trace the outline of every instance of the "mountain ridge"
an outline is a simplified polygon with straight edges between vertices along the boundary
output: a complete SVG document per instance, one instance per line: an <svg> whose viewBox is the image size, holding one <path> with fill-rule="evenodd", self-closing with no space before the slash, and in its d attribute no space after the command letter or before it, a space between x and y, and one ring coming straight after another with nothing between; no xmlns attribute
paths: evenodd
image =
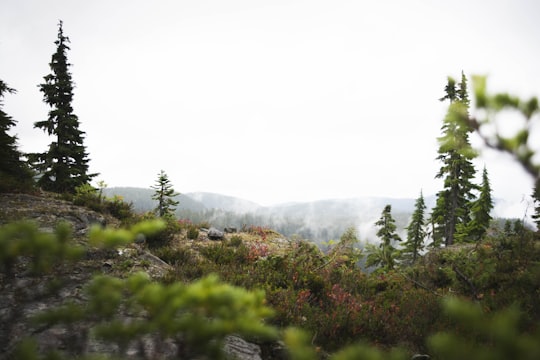
<svg viewBox="0 0 540 360"><path fill-rule="evenodd" d="M334 208L341 206L345 209L351 210L356 208L375 205L380 206L382 212L383 207L388 204L392 205L393 210L398 211L413 212L416 199L410 198L400 198L371 196L343 198L329 198L310 201L299 201L279 203L271 205L262 205L250 200L213 192L205 192L199 191L195 192L182 193L174 198L179 202L178 209L195 210L193 211L216 209L241 213L261 212L280 210L302 209L308 206L317 207L330 206ZM141 202L154 201L150 199L155 191L150 188L128 187L113 187L102 190L106 196L120 196L129 202L133 202L136 205ZM435 196L424 197L429 208L434 202ZM151 207L146 206L145 212L151 210Z"/></svg>
<svg viewBox="0 0 540 360"><path fill-rule="evenodd" d="M177 218L190 220L195 223L205 223L218 228L232 227L241 228L245 226L261 226L270 228L286 236L296 235L320 243L338 239L349 228L355 228L361 241L377 242L375 222L379 219L384 207L389 204L392 206L392 215L396 221L398 232L402 238L406 237L405 227L409 224L417 199L368 196L364 197L324 199L306 202L290 202L265 206L252 201L212 192L192 192L178 195L175 200L179 201L176 211ZM103 190L106 196L120 196L126 201L132 203L135 211L140 212L152 211L158 204L151 198L155 191L151 188L123 187L114 187ZM424 196L428 213L436 204L436 195ZM497 207L498 200L494 199Z"/></svg>
<svg viewBox="0 0 540 360"><path fill-rule="evenodd" d="M176 214L179 218L188 219L195 223L206 222L218 228L233 227L239 228L252 225L269 227L287 236L295 235L321 243L333 239L339 239L346 229L352 227L356 229L363 240L376 241L374 224L387 204L392 205L392 213L396 221L396 225L401 232L407 224L414 209L415 199L379 197L365 197L341 199L325 199L308 202L295 202L264 206L251 201L217 193L202 192L180 194L174 199L180 202L177 207ZM150 188L111 188L103 190L106 196L118 195L123 197L125 201L132 202L135 210L143 212L150 211L156 207L156 202L151 199L154 190ZM426 203L430 208L435 200L435 196L426 198Z"/></svg>

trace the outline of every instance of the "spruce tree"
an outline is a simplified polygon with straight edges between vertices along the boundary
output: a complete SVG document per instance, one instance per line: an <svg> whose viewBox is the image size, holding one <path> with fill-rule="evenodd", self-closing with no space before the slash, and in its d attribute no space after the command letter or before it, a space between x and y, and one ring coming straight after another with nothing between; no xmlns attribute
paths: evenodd
<svg viewBox="0 0 540 360"><path fill-rule="evenodd" d="M393 244L402 240L396 232L396 228L395 221L391 214L391 205L386 205L379 220L374 224L379 227L379 229L376 234L381 240L378 248L373 245L366 247L368 254L366 265L371 266L380 265L383 271L393 270L395 264L397 255L397 251Z"/></svg>
<svg viewBox="0 0 540 360"><path fill-rule="evenodd" d="M179 202L172 199L180 194L175 192L169 179L166 173L162 169L159 174L155 186L151 187L156 190L152 198L152 199L157 201L159 203L155 209L156 214L160 217L170 217L174 216L175 208L179 203Z"/></svg>
<svg viewBox="0 0 540 360"><path fill-rule="evenodd" d="M488 228L492 219L490 213L493 208L493 201L491 195L491 188L487 170L484 166L482 178L482 183L480 187L480 193L478 199L473 202L471 206L471 218L468 224L466 224L464 229L456 234L456 239L460 241L467 241L476 242L482 239Z"/></svg>
<svg viewBox="0 0 540 360"><path fill-rule="evenodd" d="M534 204L534 214L532 215L532 219L533 219L537 227L537 231L540 232L540 180L536 180L532 195Z"/></svg>
<svg viewBox="0 0 540 360"><path fill-rule="evenodd" d="M454 80L450 78L445 89L446 94L441 100L450 100L449 110L444 120L442 130L443 134L438 140L440 145L437 160L442 161L442 167L435 177L444 179L444 189L437 194L437 200L431 216L431 221L433 225L433 245L438 246L443 242L446 246L453 245L457 228L464 228L459 224L467 224L470 220L471 203L475 198L473 192L478 187L472 181L476 174L472 160L476 155L469 142L469 135L472 129L467 125L469 102L467 88L467 79L463 73L461 81L456 88Z"/></svg>
<svg viewBox="0 0 540 360"><path fill-rule="evenodd" d="M0 80L0 192L16 191L29 189L32 184L32 174L25 162L21 159L22 155L17 148L17 136L12 136L7 132L17 123L7 113L3 111L3 98L5 93L16 93L14 89L8 87L6 83Z"/></svg>
<svg viewBox="0 0 540 360"><path fill-rule="evenodd" d="M69 38L64 35L62 20L58 26L58 37L55 42L57 48L49 65L52 72L44 77L45 83L38 85L44 96L44 102L50 106L47 120L35 122L34 127L43 129L49 135L55 136L56 140L51 143L47 152L43 153L32 154L31 158L35 167L41 174L38 184L45 190L61 193L74 193L77 187L89 183L92 178L98 174L88 174L88 155L83 144L84 132L79 129L79 120L72 107L73 93L74 87L67 57Z"/></svg>
<svg viewBox="0 0 540 360"><path fill-rule="evenodd" d="M424 248L424 241L426 237L425 222L425 214L426 206L422 191L415 203L415 209L413 213L411 221L407 227L407 240L404 244L404 247L402 251L403 257L412 263L415 263L421 252Z"/></svg>

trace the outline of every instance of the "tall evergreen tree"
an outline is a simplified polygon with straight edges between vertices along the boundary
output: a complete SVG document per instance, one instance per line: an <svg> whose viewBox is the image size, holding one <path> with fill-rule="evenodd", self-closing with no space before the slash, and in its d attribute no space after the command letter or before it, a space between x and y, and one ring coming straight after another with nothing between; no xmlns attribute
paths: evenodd
<svg viewBox="0 0 540 360"><path fill-rule="evenodd" d="M3 109L3 98L5 93L16 93L14 89L8 87L7 84L0 80L0 192L16 191L29 189L32 184L32 174L25 162L21 159L22 155L17 148L17 136L11 136L8 132L16 123Z"/></svg>
<svg viewBox="0 0 540 360"><path fill-rule="evenodd" d="M73 92L74 87L67 57L69 38L64 35L62 20L58 26L58 37L55 43L57 47L56 51L52 56L50 66L52 73L44 77L45 82L39 85L40 90L44 95L44 102L50 106L47 120L35 122L34 127L43 129L49 135L56 136L56 140L51 143L46 153L32 154L31 158L36 169L40 172L41 176L38 183L43 189L60 193L73 193L78 186L89 183L92 178L98 174L88 174L88 155L83 144L84 132L79 129L79 121L72 108Z"/></svg>
<svg viewBox="0 0 540 360"><path fill-rule="evenodd" d="M421 252L424 248L424 241L426 237L425 222L425 214L426 206L422 191L415 203L415 209L413 213L411 221L407 227L407 240L404 244L402 252L404 258L412 263L415 263Z"/></svg>
<svg viewBox="0 0 540 360"><path fill-rule="evenodd" d="M379 220L374 224L379 227L379 229L376 234L381 240L381 242L378 247L373 245L366 247L368 253L366 264L368 266L372 266L379 265L383 271L392 270L395 265L397 254L397 250L393 244L402 240L396 232L396 228L395 221L391 214L391 205L386 205Z"/></svg>
<svg viewBox="0 0 540 360"><path fill-rule="evenodd" d="M536 180L532 195L534 203L534 214L532 215L532 219L533 219L537 227L537 231L540 232L540 180Z"/></svg>
<svg viewBox="0 0 540 360"><path fill-rule="evenodd" d="M449 110L444 120L442 130L443 134L438 140L440 145L437 160L442 161L442 167L435 177L444 179L444 189L437 194L437 200L431 216L431 222L433 226L433 245L438 246L443 242L446 246L453 245L456 232L460 224L467 224L470 220L471 203L475 198L473 192L477 187L472 181L476 172L471 160L477 155L469 143L469 135L472 129L467 125L469 102L467 88L467 80L463 72L461 81L456 88L454 80L450 78L445 89L446 94L441 100L450 100Z"/></svg>
<svg viewBox="0 0 540 360"><path fill-rule="evenodd" d="M158 201L158 204L155 211L159 217L170 217L174 216L175 208L179 203L172 198L180 194L175 192L169 179L166 173L162 169L158 176L155 186L151 187L156 190L151 199Z"/></svg>

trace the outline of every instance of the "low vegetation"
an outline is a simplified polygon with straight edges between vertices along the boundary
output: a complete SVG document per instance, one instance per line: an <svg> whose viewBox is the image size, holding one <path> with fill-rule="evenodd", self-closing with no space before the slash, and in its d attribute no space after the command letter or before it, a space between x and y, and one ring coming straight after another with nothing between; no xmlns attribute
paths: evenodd
<svg viewBox="0 0 540 360"><path fill-rule="evenodd" d="M431 251L410 266L398 266L385 272L365 273L356 263L362 255L354 249L354 233L348 232L324 252L308 241L284 239L268 229L254 227L245 232L227 234L222 241L209 241L202 234L196 239L188 239L190 225L180 225L168 245L152 248L152 252L172 266L162 277L153 280L130 263L119 263L116 276L97 275L85 286L88 302L73 302L70 298L62 305L39 314L34 320L47 326L85 324L90 330L87 335L73 340L70 347L54 356L76 356L92 338L114 345L116 356L124 356L147 335L157 345L171 340L183 355L219 357L223 337L233 332L261 345L281 339L286 340L291 359L318 358L355 359L361 353L367 359L398 358L405 359L416 353L427 353L442 359L463 358L468 353L491 359L500 352L513 358L534 358L539 354L540 294L540 243L538 235L530 230L519 229L519 233L495 233L479 245L459 245ZM45 275L84 256L84 248L70 244L69 229L60 226L54 234L43 234L31 223L12 223L0 228L2 288L14 286L14 269L28 269L33 276ZM141 234L148 236L160 233L168 226L162 221L150 220L125 229L93 229L89 234L91 243L106 250L129 246ZM14 353L15 358L37 358L36 343L30 338L21 342ZM33 294L28 294L22 301L32 301ZM126 321L126 313L138 320ZM60 286L50 291L61 291Z"/></svg>

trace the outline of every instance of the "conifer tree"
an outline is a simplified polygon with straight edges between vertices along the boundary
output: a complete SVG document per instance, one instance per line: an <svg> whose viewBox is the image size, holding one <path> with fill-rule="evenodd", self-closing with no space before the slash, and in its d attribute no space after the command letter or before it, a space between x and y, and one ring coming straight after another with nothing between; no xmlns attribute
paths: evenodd
<svg viewBox="0 0 540 360"><path fill-rule="evenodd" d="M396 232L396 228L395 221L391 214L391 205L386 205L379 220L374 224L379 227L379 229L376 234L382 241L379 245L378 248L373 245L366 247L368 254L366 265L369 266L380 265L383 271L392 270L395 265L397 255L397 251L393 244L402 240Z"/></svg>
<svg viewBox="0 0 540 360"><path fill-rule="evenodd" d="M180 194L175 192L169 179L166 173L162 169L158 176L155 186L151 187L156 190L152 198L153 200L157 200L158 204L155 211L159 217L169 217L173 216L176 209L175 206L179 204L179 202L172 199Z"/></svg>
<svg viewBox="0 0 540 360"><path fill-rule="evenodd" d="M406 229L407 229L407 240L404 244L404 248L402 251L403 256L412 263L415 263L420 253L424 248L424 241L426 236L425 223L425 214L426 206L422 191L415 203L415 209L413 213L411 221Z"/></svg>
<svg viewBox="0 0 540 360"><path fill-rule="evenodd" d="M89 183L92 178L98 174L88 174L88 155L83 144L84 132L79 129L79 121L72 108L73 92L74 87L67 57L69 38L64 35L62 20L58 26L58 38L55 42L57 48L49 65L52 72L44 77L45 83L38 85L44 96L44 102L50 106L47 120L35 122L34 127L43 129L49 135L55 136L56 140L51 143L47 152L43 153L32 154L31 159L41 176L37 183L45 190L61 193L74 193L77 187Z"/></svg>
<svg viewBox="0 0 540 360"><path fill-rule="evenodd" d="M14 89L8 87L7 84L0 80L0 192L30 189L32 182L32 173L25 163L21 158L22 154L17 150L17 136L12 136L7 132L17 123L7 113L3 111L3 98L5 93L16 93Z"/></svg>
<svg viewBox="0 0 540 360"><path fill-rule="evenodd" d="M491 188L487 170L484 166L482 178L482 183L480 187L480 193L478 199L473 202L471 206L471 218L468 224L466 224L464 229L456 234L456 239L460 241L468 241L477 242L484 236L489 226L492 219L490 213L493 208L493 201L491 195Z"/></svg>
<svg viewBox="0 0 540 360"><path fill-rule="evenodd" d="M444 189L437 194L437 200L431 216L431 221L433 225L433 245L438 246L443 242L446 246L453 245L456 232L460 224L467 224L470 220L470 209L474 196L473 191L478 187L471 182L475 175L475 170L471 160L477 155L469 143L469 133L473 130L467 125L469 102L467 88L467 80L463 72L461 81L456 88L454 79L449 78L446 88L446 94L441 100L450 100L450 105L442 127L443 134L438 140L440 145L437 160L442 161L442 167L435 177L444 179Z"/></svg>
<svg viewBox="0 0 540 360"><path fill-rule="evenodd" d="M532 215L532 219L533 219L537 227L537 231L539 231L540 233L540 180L537 180L534 187L532 197L533 197L534 207L534 214Z"/></svg>

